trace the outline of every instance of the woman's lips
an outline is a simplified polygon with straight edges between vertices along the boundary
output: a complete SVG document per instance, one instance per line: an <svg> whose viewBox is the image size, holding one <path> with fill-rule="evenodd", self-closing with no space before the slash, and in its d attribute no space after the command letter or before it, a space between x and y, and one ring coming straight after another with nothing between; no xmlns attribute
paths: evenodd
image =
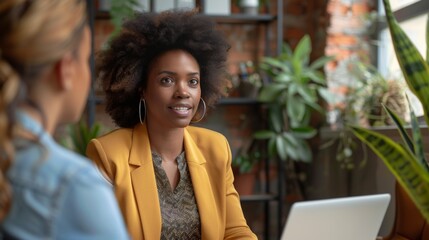
<svg viewBox="0 0 429 240"><path fill-rule="evenodd" d="M174 112L179 115L182 116L188 116L191 112L191 108L192 110L191 106L183 105L181 106L173 106L168 108L174 111L172 112Z"/></svg>

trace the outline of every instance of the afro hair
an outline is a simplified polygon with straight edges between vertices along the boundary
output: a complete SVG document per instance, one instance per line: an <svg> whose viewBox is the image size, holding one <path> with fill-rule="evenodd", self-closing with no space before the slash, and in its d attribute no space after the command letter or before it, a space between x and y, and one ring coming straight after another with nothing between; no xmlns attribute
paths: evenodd
<svg viewBox="0 0 429 240"><path fill-rule="evenodd" d="M99 52L96 59L98 80L101 84L106 98L106 111L119 127L131 128L139 122L139 102L142 89L146 89L149 68L154 59L161 54L170 50L180 49L188 52L196 59L200 67L201 91L201 96L205 101L208 107L213 107L217 100L225 95L227 86L226 67L227 54L230 47L221 33L215 27L215 23L208 17L193 11L186 11L172 10L159 13L138 13L131 19L124 22L122 31L112 39L108 48Z"/></svg>

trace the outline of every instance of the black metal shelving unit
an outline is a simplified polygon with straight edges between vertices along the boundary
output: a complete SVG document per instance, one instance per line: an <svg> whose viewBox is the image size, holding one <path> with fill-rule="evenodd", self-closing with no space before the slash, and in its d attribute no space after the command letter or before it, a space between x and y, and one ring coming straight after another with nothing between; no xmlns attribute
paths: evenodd
<svg viewBox="0 0 429 240"><path fill-rule="evenodd" d="M265 179L264 193L244 196L239 196L242 203L250 202L263 204L264 210L264 239L271 239L269 230L271 227L271 221L274 220L277 228L277 238L280 238L283 228L283 221L284 214L283 199L285 195L284 184L284 174L283 163L277 158L277 180L278 182L276 190L272 189L268 178L270 169L270 159L266 158L264 171ZM271 14L250 15L242 14L233 14L224 16L214 15L210 15L218 24L261 24L265 25L265 55L268 56L274 55L270 52L270 45L272 36L273 24L275 24L277 34L276 43L276 51L275 55L279 55L281 53L283 41L283 0L276 0L277 6L275 15ZM220 100L219 105L254 105L261 104L258 100L250 98L226 98ZM269 203L276 202L277 206L276 216L271 216L272 207ZM205 0L200 0L201 6L203 9ZM267 9L271 9L271 6L267 6Z"/></svg>
<svg viewBox="0 0 429 240"><path fill-rule="evenodd" d="M276 190L272 188L269 178L270 174L270 165L271 159L265 157L264 168L264 184L262 193L258 193L250 195L240 195L240 201L243 203L258 203L263 204L264 220L263 224L264 226L264 239L271 239L270 234L271 224L275 224L277 229L277 237L280 238L283 228L283 224L284 211L283 202L285 194L284 185L284 172L283 163L280 159L276 159L277 173L277 185ZM219 106L244 105L255 105L260 108L264 107L264 103L262 103L256 99L252 98L245 98L236 97L232 98L222 98L218 104ZM271 203L277 203L277 208L275 212L275 216L272 216L272 207Z"/></svg>

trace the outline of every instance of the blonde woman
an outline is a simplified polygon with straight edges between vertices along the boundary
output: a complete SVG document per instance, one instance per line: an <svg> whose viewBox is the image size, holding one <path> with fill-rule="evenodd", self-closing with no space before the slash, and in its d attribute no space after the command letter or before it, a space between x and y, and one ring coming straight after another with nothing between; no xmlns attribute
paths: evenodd
<svg viewBox="0 0 429 240"><path fill-rule="evenodd" d="M0 163L0 214L1 239L127 239L128 236L110 185L104 179L90 161L62 147L55 142L52 136L57 126L61 124L74 122L79 119L84 108L90 85L90 71L88 63L90 52L90 31L86 22L86 5L84 0L1 0L0 5Z"/></svg>

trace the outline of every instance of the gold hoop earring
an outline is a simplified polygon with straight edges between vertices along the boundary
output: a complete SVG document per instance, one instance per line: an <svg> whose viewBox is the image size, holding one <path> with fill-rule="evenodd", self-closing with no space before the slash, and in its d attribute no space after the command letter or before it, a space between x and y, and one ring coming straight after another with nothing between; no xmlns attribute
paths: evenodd
<svg viewBox="0 0 429 240"><path fill-rule="evenodd" d="M146 118L146 114L147 112L146 108L145 99L142 99L142 97L139 101L139 119L141 124L143 125L144 124L144 120L143 122L141 113L142 112L141 107L143 101L143 105L145 113L144 118Z"/></svg>
<svg viewBox="0 0 429 240"><path fill-rule="evenodd" d="M205 116L206 112L206 104L204 100L202 99L204 98L200 98L200 100L203 104L203 110L204 108L202 116L197 120L195 121L190 121L193 123L197 123L201 121Z"/></svg>

